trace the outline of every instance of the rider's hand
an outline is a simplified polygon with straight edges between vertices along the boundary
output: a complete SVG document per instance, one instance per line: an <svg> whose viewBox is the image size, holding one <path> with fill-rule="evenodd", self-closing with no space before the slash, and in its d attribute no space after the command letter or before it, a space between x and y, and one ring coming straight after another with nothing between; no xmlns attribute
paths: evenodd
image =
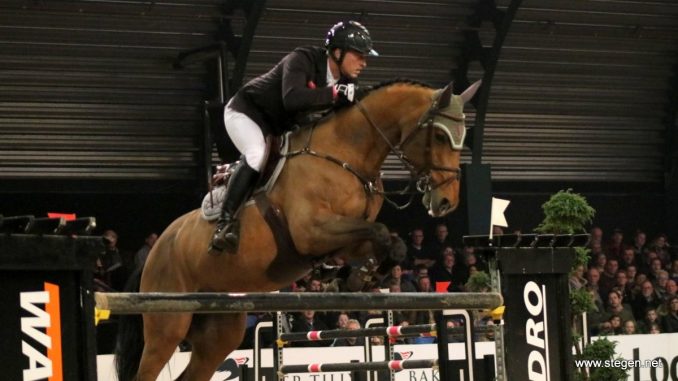
<svg viewBox="0 0 678 381"><path fill-rule="evenodd" d="M334 92L339 102L343 102L347 101L352 104L355 98L356 90L356 86L352 82L347 84L338 84L334 85Z"/></svg>

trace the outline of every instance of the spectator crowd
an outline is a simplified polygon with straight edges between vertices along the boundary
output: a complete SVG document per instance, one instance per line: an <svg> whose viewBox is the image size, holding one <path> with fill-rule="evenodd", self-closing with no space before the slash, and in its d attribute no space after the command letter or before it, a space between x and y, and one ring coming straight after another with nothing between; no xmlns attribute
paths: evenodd
<svg viewBox="0 0 678 381"><path fill-rule="evenodd" d="M570 288L574 290L585 289L592 297L595 309L586 315L591 335L606 335L678 332L678 252L670 245L666 234L658 234L649 241L645 232L637 230L628 239L622 230L614 229L607 236L601 228L593 227L589 247L590 262L572 270L569 280ZM374 285L373 292L380 292L385 288L390 292L467 292L467 282L473 273L488 272L488 265L473 247L455 245L450 238L446 224L437 224L430 237L425 235L425 229L417 227L410 231L407 238L407 257ZM108 244L106 252L97 263L95 284L99 291L121 290L125 279L133 270L142 268L150 250L158 235L150 232L140 249L135 253L120 253L117 247L117 234L110 229L103 234ZM334 329L356 329L364 326L370 318L384 316L382 311L353 312L349 311L326 312L305 311L287 316L292 332ZM295 282L285 291L298 292L320 292L331 291L333 283L312 273ZM395 325L426 324L436 323L431 311L403 312L394 311ZM363 345L363 338L294 343L298 346ZM250 315L248 321L251 331L257 322L272 317L266 314ZM418 337L400 340L407 343L433 342L433 337ZM473 323L478 326L495 324L489 317L481 317ZM330 264L338 268L347 265L342 258L331 258ZM491 332L487 333L476 336L476 340L491 340ZM253 338L248 333L242 347L251 347ZM383 338L370 338L374 344L379 344ZM448 324L452 326L464 324L453 320ZM502 234L500 229L494 234Z"/></svg>

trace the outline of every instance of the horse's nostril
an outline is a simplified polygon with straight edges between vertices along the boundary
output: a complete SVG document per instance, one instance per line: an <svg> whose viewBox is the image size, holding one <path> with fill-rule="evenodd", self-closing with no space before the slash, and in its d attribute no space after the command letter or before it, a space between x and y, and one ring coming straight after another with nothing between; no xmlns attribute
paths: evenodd
<svg viewBox="0 0 678 381"><path fill-rule="evenodd" d="M451 206L449 200L445 198L445 200L444 198L440 204L439 209L440 213L445 212L450 209Z"/></svg>

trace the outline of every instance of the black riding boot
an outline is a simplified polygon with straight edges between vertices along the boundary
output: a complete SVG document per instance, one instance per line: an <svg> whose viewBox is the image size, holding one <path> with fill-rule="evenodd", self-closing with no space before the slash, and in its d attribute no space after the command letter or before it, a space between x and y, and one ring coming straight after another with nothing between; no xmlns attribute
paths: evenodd
<svg viewBox="0 0 678 381"><path fill-rule="evenodd" d="M238 245L238 233L234 226L235 220L234 216L237 210L248 196L252 187L256 183L259 173L248 165L244 158L231 176L223 203L220 217L217 222L210 249L211 252L220 252L226 250L234 252Z"/></svg>

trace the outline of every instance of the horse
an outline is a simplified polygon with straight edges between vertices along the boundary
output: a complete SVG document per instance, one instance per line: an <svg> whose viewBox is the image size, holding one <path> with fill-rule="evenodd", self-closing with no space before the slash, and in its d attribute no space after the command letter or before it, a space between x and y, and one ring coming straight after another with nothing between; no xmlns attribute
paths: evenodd
<svg viewBox="0 0 678 381"><path fill-rule="evenodd" d="M266 195L269 201L284 218L295 251L277 247L275 235L256 206L248 202L239 210L240 242L236 252L214 255L207 252L215 224L202 218L199 210L191 211L172 222L160 236L151 251L142 272L138 289L142 292L264 292L278 290L289 285L311 271L315 263L331 255L371 259L381 264L359 278L366 282L375 274L386 274L395 263L405 257L405 242L390 233L386 225L375 222L378 212L387 196L380 180L380 169L389 152L395 154L411 172L412 182L424 195L422 199L431 216L440 217L452 212L459 204L460 154L465 134L463 105L473 97L481 82L476 82L460 95L453 95L451 83L441 90L411 81L396 80L376 86L356 104L342 109L312 126L291 133L286 162L276 182ZM218 366L241 342L244 336L246 314L146 313L141 317L121 316L116 353L116 367L120 381L154 381L183 339L190 343L192 350L189 364L178 379L184 381L209 380Z"/></svg>

